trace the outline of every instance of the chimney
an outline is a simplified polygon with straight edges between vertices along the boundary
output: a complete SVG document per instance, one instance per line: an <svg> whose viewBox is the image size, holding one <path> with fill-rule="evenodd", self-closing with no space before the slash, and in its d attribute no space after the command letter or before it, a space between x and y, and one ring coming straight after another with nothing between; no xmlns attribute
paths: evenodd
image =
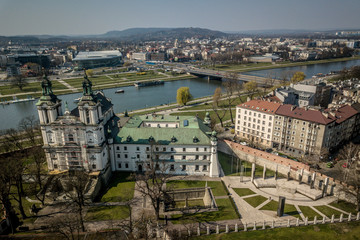
<svg viewBox="0 0 360 240"><path fill-rule="evenodd" d="M291 111L292 111L297 107L293 105L292 105L291 107Z"/></svg>
<svg viewBox="0 0 360 240"><path fill-rule="evenodd" d="M328 113L324 112L322 113L324 117L325 116L327 119L328 117Z"/></svg>

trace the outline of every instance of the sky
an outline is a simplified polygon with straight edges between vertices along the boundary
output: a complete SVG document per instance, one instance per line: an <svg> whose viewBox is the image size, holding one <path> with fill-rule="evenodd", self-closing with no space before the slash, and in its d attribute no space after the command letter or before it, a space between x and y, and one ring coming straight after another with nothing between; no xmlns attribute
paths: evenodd
<svg viewBox="0 0 360 240"><path fill-rule="evenodd" d="M284 29L324 30L335 29L349 29L360 28L360 0L176 0L53 0L0 0L0 35L4 36L37 34L66 35L101 34L113 30L122 30L135 27L199 27L222 31L238 31Z"/></svg>

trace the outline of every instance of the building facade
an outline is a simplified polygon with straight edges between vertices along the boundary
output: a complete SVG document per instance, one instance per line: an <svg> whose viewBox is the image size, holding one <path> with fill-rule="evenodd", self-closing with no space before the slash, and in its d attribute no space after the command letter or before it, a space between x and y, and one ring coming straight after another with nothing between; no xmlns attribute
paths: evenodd
<svg viewBox="0 0 360 240"><path fill-rule="evenodd" d="M218 177L220 173L217 152L217 142L216 133L209 128L210 120L208 113L203 123L198 117L174 116L163 116L149 115L118 118L113 111L113 103L101 92L93 93L92 88L92 83L85 74L83 84L83 94L76 108L70 111L65 103L65 112L62 112L62 103L52 92L51 82L45 77L42 83L42 95L37 104L40 121L41 131L44 142L44 149L49 171L84 170L90 172L104 172L108 170L117 171L132 171L140 172L145 171L151 161L166 167L166 173L181 175L196 175Z"/></svg>
<svg viewBox="0 0 360 240"><path fill-rule="evenodd" d="M111 51L95 51L79 52L73 60L73 61L78 68L79 69L84 69L103 67L111 67L118 66L122 65L123 61L121 52L117 51L118 50L115 50Z"/></svg>
<svg viewBox="0 0 360 240"><path fill-rule="evenodd" d="M237 106L236 114L236 120L235 129L237 135L241 138L243 138L253 143L256 143L268 147L272 147L272 142L273 128L275 113L280 104L274 102L258 100L252 100Z"/></svg>
<svg viewBox="0 0 360 240"><path fill-rule="evenodd" d="M357 130L357 121L359 113L356 109L348 105L344 105L334 108L329 108L324 110L314 109L307 107L299 107L289 104L281 104L274 102L262 100L252 100L237 106L236 126L236 135L250 142L254 142L266 147L271 147L295 155L305 155L310 153L319 154L325 151L330 151L352 139L354 136L353 132Z"/></svg>

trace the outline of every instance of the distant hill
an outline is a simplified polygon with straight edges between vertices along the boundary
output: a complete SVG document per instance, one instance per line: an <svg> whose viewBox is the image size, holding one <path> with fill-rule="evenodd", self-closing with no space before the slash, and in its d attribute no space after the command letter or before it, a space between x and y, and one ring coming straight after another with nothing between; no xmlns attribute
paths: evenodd
<svg viewBox="0 0 360 240"><path fill-rule="evenodd" d="M178 39L189 38L193 37L198 38L214 38L227 36L228 34L219 31L215 31L207 29L201 28L131 28L121 31L111 31L106 33L102 35L98 35L97 37L102 38L117 38L125 40L155 40Z"/></svg>

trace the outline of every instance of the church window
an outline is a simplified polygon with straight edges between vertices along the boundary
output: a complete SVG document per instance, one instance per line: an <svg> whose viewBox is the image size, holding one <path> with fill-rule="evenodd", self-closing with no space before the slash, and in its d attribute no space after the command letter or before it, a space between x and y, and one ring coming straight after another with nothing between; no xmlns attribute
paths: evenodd
<svg viewBox="0 0 360 240"><path fill-rule="evenodd" d="M90 121L90 114L88 109L85 110L86 123L88 123L89 125Z"/></svg>

